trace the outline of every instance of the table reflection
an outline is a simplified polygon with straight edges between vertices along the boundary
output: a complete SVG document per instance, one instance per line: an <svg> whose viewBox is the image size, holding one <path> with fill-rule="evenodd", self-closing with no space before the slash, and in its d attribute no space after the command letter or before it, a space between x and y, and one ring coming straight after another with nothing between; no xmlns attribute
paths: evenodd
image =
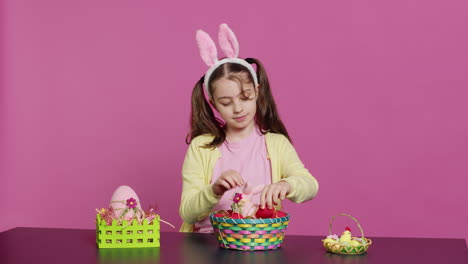
<svg viewBox="0 0 468 264"><path fill-rule="evenodd" d="M113 263L143 263L141 264L150 263L159 263L160 255L160 248L102 248L98 250L98 257L99 263Z"/></svg>
<svg viewBox="0 0 468 264"><path fill-rule="evenodd" d="M326 252L323 256L324 263L343 264L367 264L367 253L366 253L359 255L345 255L337 254Z"/></svg>
<svg viewBox="0 0 468 264"><path fill-rule="evenodd" d="M284 253L281 248L273 250L261 251L243 251L220 248L217 243L216 236L213 234L209 236L189 236L185 237L182 249L183 261L185 263L209 263L238 264L242 263L251 264L266 264L285 263Z"/></svg>

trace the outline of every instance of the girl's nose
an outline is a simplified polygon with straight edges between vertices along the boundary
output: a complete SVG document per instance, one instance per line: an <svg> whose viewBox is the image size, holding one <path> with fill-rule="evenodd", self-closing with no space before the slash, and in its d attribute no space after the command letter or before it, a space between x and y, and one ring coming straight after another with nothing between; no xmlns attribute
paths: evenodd
<svg viewBox="0 0 468 264"><path fill-rule="evenodd" d="M234 103L234 107L233 109L234 113L241 113L243 110L243 108L241 104L239 103Z"/></svg>

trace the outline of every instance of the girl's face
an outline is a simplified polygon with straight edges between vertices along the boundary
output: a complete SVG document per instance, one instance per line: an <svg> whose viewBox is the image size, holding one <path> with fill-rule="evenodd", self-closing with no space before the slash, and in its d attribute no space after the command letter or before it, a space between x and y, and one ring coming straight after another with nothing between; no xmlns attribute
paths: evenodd
<svg viewBox="0 0 468 264"><path fill-rule="evenodd" d="M226 123L228 129L233 130L242 130L250 128L254 126L254 119L256 112L256 104L258 96L258 86L255 88L253 83L245 83L241 84L235 80L231 80L226 78L222 78L213 82L212 86L214 89L212 96L212 103L223 119Z"/></svg>

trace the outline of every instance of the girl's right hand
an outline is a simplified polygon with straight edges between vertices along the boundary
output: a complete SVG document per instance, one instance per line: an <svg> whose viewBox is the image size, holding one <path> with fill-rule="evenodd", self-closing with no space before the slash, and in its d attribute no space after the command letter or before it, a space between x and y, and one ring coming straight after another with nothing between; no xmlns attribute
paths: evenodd
<svg viewBox="0 0 468 264"><path fill-rule="evenodd" d="M217 180L213 183L212 187L213 191L216 195L221 196L225 192L233 188L243 186L244 182L239 172L238 172L234 170L228 170L224 172L223 172Z"/></svg>

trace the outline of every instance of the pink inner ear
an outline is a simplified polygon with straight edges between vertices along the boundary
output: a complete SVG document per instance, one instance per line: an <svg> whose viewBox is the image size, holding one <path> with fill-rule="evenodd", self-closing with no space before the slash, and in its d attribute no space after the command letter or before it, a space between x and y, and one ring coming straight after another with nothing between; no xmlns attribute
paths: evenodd
<svg viewBox="0 0 468 264"><path fill-rule="evenodd" d="M196 34L196 38L200 53L200 55L205 63L210 67L216 63L218 59L217 58L217 51L215 43L207 33L201 30L198 30Z"/></svg>
<svg viewBox="0 0 468 264"><path fill-rule="evenodd" d="M239 53L239 47L237 39L235 35L231 29L226 25L228 24L221 24L219 29L218 38L221 49L227 57L232 58L237 58Z"/></svg>

